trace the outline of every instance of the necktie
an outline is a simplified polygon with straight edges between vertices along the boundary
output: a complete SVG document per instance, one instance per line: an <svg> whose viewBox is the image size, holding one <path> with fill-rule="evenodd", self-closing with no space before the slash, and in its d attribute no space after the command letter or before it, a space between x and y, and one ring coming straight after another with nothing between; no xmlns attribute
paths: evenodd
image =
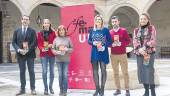
<svg viewBox="0 0 170 96"><path fill-rule="evenodd" d="M24 27L23 30L23 36L27 35L26 34L26 27Z"/></svg>

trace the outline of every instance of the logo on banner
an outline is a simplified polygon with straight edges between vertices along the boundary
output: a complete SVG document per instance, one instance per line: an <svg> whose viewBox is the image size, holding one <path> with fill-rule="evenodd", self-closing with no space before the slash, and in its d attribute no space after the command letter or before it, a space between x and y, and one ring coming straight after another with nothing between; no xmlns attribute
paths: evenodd
<svg viewBox="0 0 170 96"><path fill-rule="evenodd" d="M75 31L76 33L78 28L78 30L79 38L78 36L79 40L79 42L82 43L86 42L88 39L90 30L94 27L90 26L87 26L87 22L85 21L83 16L79 16L81 17L73 18L73 19L69 24L67 27L68 32L71 32L67 34L70 35L72 35Z"/></svg>

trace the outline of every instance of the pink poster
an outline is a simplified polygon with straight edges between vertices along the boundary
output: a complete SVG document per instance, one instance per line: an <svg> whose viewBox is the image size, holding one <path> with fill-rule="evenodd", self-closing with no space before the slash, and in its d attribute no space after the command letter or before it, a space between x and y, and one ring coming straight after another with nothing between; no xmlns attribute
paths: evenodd
<svg viewBox="0 0 170 96"><path fill-rule="evenodd" d="M61 8L61 24L65 26L66 26L67 30L68 30L68 34L73 42L74 50L71 56L71 62L69 66L69 71L68 75L69 75L68 81L69 85L68 85L70 89L93 89L95 88L93 80L93 76L92 67L90 61L91 51L91 47L88 45L88 41L89 29L93 27L94 19L94 5L92 4L88 4L84 5L68 6Z"/></svg>

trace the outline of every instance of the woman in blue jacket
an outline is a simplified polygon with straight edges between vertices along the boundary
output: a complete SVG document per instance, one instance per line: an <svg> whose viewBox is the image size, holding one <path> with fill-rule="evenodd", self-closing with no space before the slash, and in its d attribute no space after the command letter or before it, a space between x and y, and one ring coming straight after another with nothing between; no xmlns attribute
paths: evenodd
<svg viewBox="0 0 170 96"><path fill-rule="evenodd" d="M93 95L93 96L97 96L99 94L100 96L104 96L104 89L107 76L106 67L106 66L109 62L109 58L108 47L112 44L112 40L109 32L109 29L104 27L103 20L102 16L98 15L96 15L94 19L94 27L90 32L88 43L92 46L91 53L91 60L93 71L93 76L96 88L96 90L94 94ZM99 77L98 70L100 64L101 72L101 83L100 83L99 82ZM98 84L101 84L101 87L100 85Z"/></svg>

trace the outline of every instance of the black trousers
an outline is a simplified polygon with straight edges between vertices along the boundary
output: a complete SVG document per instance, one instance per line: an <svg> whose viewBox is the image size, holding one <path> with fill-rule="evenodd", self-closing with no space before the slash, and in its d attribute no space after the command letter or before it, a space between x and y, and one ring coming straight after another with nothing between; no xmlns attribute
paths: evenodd
<svg viewBox="0 0 170 96"><path fill-rule="evenodd" d="M96 90L99 90L101 88L103 91L104 89L104 88L106 81L107 77L106 64L103 64L105 63L98 61L96 61L92 63L93 72L93 76L96 88ZM100 64L101 74L101 83L100 83L99 82L99 72L98 68L99 70L99 66ZM98 84L101 84L101 87L100 85Z"/></svg>
<svg viewBox="0 0 170 96"><path fill-rule="evenodd" d="M19 68L20 72L20 76L21 90L25 90L26 82L26 78L25 74L26 68L26 63L27 65L30 79L30 84L31 90L34 90L35 88L35 79L34 64L34 58L30 58L22 57L20 58L18 57Z"/></svg>

